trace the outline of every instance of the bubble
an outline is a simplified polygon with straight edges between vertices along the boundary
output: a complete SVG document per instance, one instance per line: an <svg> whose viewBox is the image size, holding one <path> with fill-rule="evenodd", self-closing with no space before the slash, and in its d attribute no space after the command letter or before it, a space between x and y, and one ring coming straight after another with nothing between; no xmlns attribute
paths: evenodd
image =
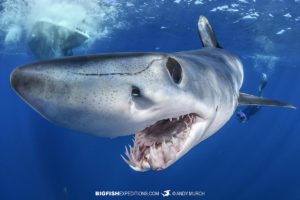
<svg viewBox="0 0 300 200"><path fill-rule="evenodd" d="M2 8L0 12L0 28L4 45L10 45L22 42L24 38L28 36L34 24L39 21L47 21L73 30L76 29L90 36L88 43L89 45L93 44L96 40L106 37L114 30L122 27L122 22L120 19L121 5L113 1L85 0L4 0L2 3Z"/></svg>

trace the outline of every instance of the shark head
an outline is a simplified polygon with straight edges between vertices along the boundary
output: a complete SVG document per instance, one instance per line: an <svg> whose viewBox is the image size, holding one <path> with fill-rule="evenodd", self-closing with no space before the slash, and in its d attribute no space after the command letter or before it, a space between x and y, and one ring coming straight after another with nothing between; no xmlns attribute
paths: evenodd
<svg viewBox="0 0 300 200"><path fill-rule="evenodd" d="M76 57L40 62L23 66L15 69L11 75L11 84L14 90L35 110L50 121L71 129L103 137L113 137L134 134L133 145L126 149L127 162L134 170L145 171L149 169L158 170L166 168L177 160L201 140L216 111L211 105L211 101L199 97L199 93L205 93L204 87L195 87L195 81L199 78L186 65L185 60L172 54L138 53L127 53L108 55Z"/></svg>

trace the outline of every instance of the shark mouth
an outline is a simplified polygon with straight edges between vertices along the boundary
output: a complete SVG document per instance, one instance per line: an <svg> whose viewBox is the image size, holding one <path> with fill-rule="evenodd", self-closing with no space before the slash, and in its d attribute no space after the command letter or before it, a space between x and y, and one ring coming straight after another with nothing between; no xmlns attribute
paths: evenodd
<svg viewBox="0 0 300 200"><path fill-rule="evenodd" d="M174 118L165 119L158 121L154 124L135 134L133 141L133 147L129 144L129 149L125 146L127 159L122 156L125 162L133 169L137 171L145 171L150 169L155 170L160 170L165 168L177 160L179 153L184 149L184 145L189 137L192 127L197 121L199 115L193 113L184 115Z"/></svg>

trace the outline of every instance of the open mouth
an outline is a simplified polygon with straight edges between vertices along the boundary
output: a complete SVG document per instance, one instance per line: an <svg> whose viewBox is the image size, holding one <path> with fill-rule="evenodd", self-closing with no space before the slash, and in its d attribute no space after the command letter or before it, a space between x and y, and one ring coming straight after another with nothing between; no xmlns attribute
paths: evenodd
<svg viewBox="0 0 300 200"><path fill-rule="evenodd" d="M135 134L133 142L133 147L129 145L129 149L125 146L126 150L125 155L127 156L127 160L122 156L126 163L127 162L130 167L137 171L145 171L150 169L155 170L159 170L163 169L167 167L176 160L177 155L181 152L186 141L190 134L192 127L197 121L198 115L194 113L183 115L176 118L165 119L158 121L154 124Z"/></svg>

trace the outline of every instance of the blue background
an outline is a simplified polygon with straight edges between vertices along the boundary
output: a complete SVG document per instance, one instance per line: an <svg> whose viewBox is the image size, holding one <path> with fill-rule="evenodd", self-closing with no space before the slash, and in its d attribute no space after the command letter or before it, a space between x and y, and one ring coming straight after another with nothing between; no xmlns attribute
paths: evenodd
<svg viewBox="0 0 300 200"><path fill-rule="evenodd" d="M20 54L8 54L3 50L0 55L0 199L63 199L97 199L94 195L95 190L152 190L161 192L166 189L177 190L198 190L205 191L206 195L198 199L218 200L223 199L237 200L268 199L279 199L300 200L300 119L299 110L265 107L247 123L241 125L234 117L217 133L197 146L166 170L142 173L135 172L129 168L119 155L124 153L124 146L130 143L132 137L125 137L114 139L98 138L67 130L49 123L30 108L11 90L9 83L10 72L17 66L36 60L30 53ZM261 17L255 19L236 21L241 18L239 13L222 11L216 12L209 11L214 7L225 4L229 4L238 1L209 2L203 5L184 2L176 3L172 1L158 2L159 8L151 0L145 10L139 13L133 12L132 8L128 8L127 20L130 24L127 28L114 31L109 37L98 41L83 53L94 53L128 51L165 51L169 52L201 48L196 29L197 18L201 14L207 16L216 32L220 44L226 49L240 56L244 64L245 78L241 92L256 94L261 72L268 73L268 83L263 96L289 102L299 107L300 87L300 68L299 64L300 42L300 22L283 16L288 11L292 16L299 16L300 3L296 1L267 1L253 2L249 0L248 4L240 3L245 9L256 8ZM260 59L254 55L277 56L277 60ZM275 33L280 30L288 27L292 28L279 36ZM271 19L267 17L270 11L275 16ZM134 2L139 7L139 1ZM166 30L160 27L167 26Z"/></svg>

